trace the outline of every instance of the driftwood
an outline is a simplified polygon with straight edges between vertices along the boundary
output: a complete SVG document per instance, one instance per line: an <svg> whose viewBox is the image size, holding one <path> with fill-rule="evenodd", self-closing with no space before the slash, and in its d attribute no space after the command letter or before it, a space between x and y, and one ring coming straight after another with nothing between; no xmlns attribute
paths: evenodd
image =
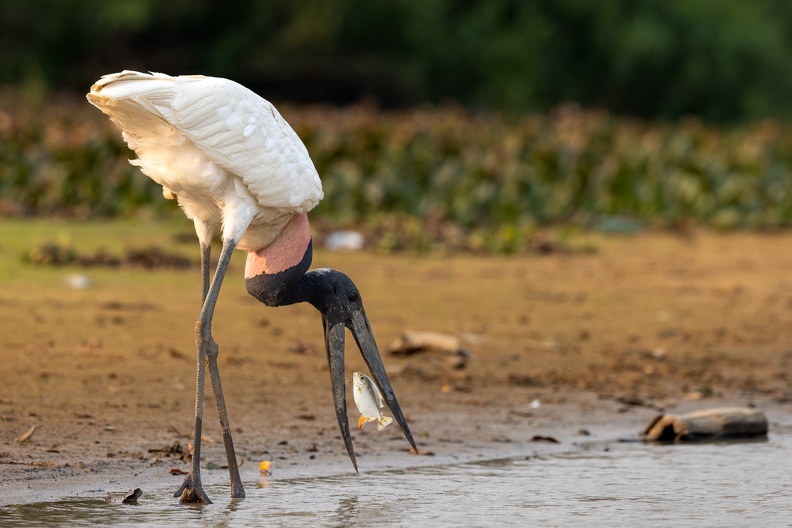
<svg viewBox="0 0 792 528"><path fill-rule="evenodd" d="M122 503L127 504L138 504L137 501L142 495L142 491L139 487L130 492L122 499Z"/></svg>
<svg viewBox="0 0 792 528"><path fill-rule="evenodd" d="M452 367L460 369L464 368L471 355L468 351L461 347L460 340L453 336L431 332L409 332L404 333L391 343L389 350L390 354L406 356L424 352L439 354L447 359Z"/></svg>
<svg viewBox="0 0 792 528"><path fill-rule="evenodd" d="M658 415L650 422L641 435L645 441L661 441L675 442L713 440L759 438L766 437L768 429L768 424L766 416L758 410L747 408L721 408L699 411L683 415Z"/></svg>
<svg viewBox="0 0 792 528"><path fill-rule="evenodd" d="M23 434L16 438L15 441L18 443L23 443L27 441L34 433L38 427L38 425L33 425L30 429Z"/></svg>

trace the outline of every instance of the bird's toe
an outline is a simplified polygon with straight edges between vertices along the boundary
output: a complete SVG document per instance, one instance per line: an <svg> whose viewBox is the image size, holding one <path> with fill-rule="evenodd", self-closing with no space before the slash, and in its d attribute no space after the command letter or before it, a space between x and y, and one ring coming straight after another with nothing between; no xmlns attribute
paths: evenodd
<svg viewBox="0 0 792 528"><path fill-rule="evenodd" d="M180 498L180 503L196 503L211 504L212 502L208 497L204 491L201 483L200 478L193 478L192 474L188 474L177 492L172 496Z"/></svg>

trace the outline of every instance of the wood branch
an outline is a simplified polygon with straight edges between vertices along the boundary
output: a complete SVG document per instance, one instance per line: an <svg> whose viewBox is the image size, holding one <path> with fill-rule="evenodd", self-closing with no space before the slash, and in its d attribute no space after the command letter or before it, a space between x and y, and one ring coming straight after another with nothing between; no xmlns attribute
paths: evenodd
<svg viewBox="0 0 792 528"><path fill-rule="evenodd" d="M15 439L16 443L23 443L30 439L38 427L38 425L33 425L29 430Z"/></svg>
<svg viewBox="0 0 792 528"><path fill-rule="evenodd" d="M683 415L658 415L649 423L641 435L645 441L671 441L675 442L766 437L768 429L767 417L759 410L747 408L719 408L699 411Z"/></svg>
<svg viewBox="0 0 792 528"><path fill-rule="evenodd" d="M454 368L464 368L471 356L468 351L461 347L460 340L453 336L432 332L416 332L406 331L392 342L388 350L392 354L406 356L425 352L438 354L445 357Z"/></svg>

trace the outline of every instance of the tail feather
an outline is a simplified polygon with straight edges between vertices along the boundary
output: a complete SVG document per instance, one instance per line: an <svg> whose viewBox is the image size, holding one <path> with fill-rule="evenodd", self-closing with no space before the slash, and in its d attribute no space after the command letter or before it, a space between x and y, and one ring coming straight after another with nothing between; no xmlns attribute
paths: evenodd
<svg viewBox="0 0 792 528"><path fill-rule="evenodd" d="M181 85L187 84L208 79L204 76L198 75L191 75L175 77L159 73L144 73L127 70L117 73L105 75L91 87L89 96L102 96L108 99L120 100L125 99L137 100L142 98L150 102L157 107L169 107L171 102L179 91Z"/></svg>
<svg viewBox="0 0 792 528"><path fill-rule="evenodd" d="M119 73L105 75L91 87L91 91L87 95L88 101L99 109L124 130L124 138L132 149L136 149L150 145L158 146L180 144L185 138L173 127L157 107L158 103L166 106L175 95L176 78L163 74L148 74L126 70Z"/></svg>
<svg viewBox="0 0 792 528"><path fill-rule="evenodd" d="M101 93L108 97L117 99L130 97L153 88L158 84L161 85L171 80L172 77L162 74L149 74L127 70L118 73L108 74L101 77L91 88L91 94L97 94Z"/></svg>

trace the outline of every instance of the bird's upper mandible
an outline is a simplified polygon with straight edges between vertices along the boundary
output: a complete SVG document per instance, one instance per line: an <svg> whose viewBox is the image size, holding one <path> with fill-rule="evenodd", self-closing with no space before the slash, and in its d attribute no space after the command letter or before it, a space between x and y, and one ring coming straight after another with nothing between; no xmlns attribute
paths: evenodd
<svg viewBox="0 0 792 528"><path fill-rule="evenodd" d="M239 178L262 207L305 213L313 208L323 197L321 182L304 144L271 103L236 82L220 78L200 76L170 76L162 74L126 71L105 76L92 87L87 99L123 127L128 144L141 155L147 148L157 147L157 142L177 144L183 138L193 143L211 162Z"/></svg>

